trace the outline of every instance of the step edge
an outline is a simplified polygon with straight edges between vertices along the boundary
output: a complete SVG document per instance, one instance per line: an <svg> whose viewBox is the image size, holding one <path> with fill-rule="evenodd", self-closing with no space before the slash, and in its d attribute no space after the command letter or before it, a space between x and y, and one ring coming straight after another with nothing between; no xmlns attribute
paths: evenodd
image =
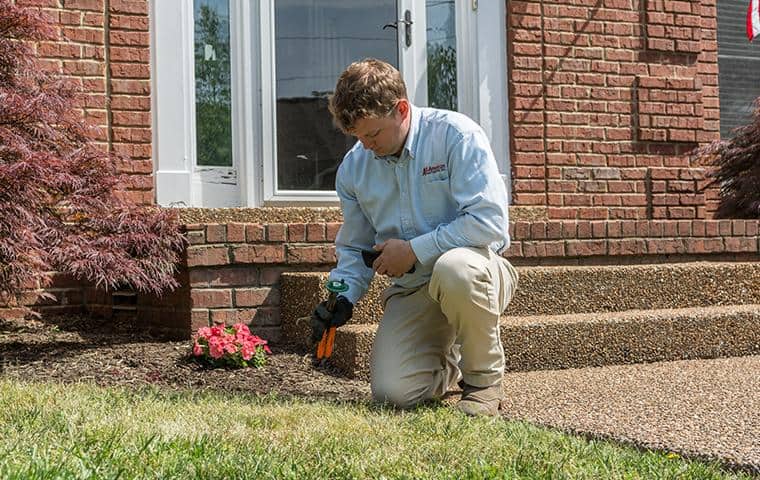
<svg viewBox="0 0 760 480"><path fill-rule="evenodd" d="M627 323L648 319L665 321L695 316L720 318L732 314L748 314L760 318L760 304L727 305L673 309L631 310L575 314L510 316L502 315L500 322L501 327L513 328L581 324L594 324ZM361 333L378 329L378 323L349 323L339 328L349 332ZM511 321L515 319L524 321L518 323ZM552 318L550 322L540 321Z"/></svg>
<svg viewBox="0 0 760 480"><path fill-rule="evenodd" d="M578 313L572 314L540 315L503 315L501 319L502 323L512 326L546 325L598 323L622 323L648 319L671 319L691 316L708 317L721 317L727 314L750 314L760 317L760 304L727 304L681 308L657 309L639 309L616 311Z"/></svg>

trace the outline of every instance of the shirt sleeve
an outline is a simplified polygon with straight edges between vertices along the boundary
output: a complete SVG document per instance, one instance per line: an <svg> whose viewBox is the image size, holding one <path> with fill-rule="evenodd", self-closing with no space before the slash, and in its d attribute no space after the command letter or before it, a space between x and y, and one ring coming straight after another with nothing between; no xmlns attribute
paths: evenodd
<svg viewBox="0 0 760 480"><path fill-rule="evenodd" d="M508 238L508 202L506 190L486 136L482 131L464 133L448 150L448 159L451 194L457 206L458 216L449 223L439 225L433 230L411 240L411 246L419 261L423 264L431 263L448 250L459 247L483 247Z"/></svg>
<svg viewBox="0 0 760 480"><path fill-rule="evenodd" d="M373 270L365 266L361 254L361 250L372 250L376 234L374 228L366 217L359 205L350 179L350 175L344 162L339 169L336 178L336 191L341 203L343 218L343 223L336 237L336 245L337 267L331 271L329 276L330 280L344 280L350 289L342 295L354 304L364 295L374 274Z"/></svg>

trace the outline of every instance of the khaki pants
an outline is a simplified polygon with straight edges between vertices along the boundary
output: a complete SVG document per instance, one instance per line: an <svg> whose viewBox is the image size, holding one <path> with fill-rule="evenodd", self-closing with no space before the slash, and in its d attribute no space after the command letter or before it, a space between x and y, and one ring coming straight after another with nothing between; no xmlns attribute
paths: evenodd
<svg viewBox="0 0 760 480"><path fill-rule="evenodd" d="M480 387L491 386L501 381L504 371L504 354L499 333L499 316L506 308L516 289L518 277L516 270L507 260L486 248L456 248L447 252L436 261L429 284L413 289L391 286L382 293L386 308L373 345L371 360L371 388L375 401L388 402L400 407L408 407L428 399L441 397L461 378L470 385Z"/></svg>

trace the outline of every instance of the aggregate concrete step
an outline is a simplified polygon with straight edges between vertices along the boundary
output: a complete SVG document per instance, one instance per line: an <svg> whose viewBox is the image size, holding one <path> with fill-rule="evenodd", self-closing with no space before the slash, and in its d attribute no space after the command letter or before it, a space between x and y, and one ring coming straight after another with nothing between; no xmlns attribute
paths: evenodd
<svg viewBox="0 0 760 480"><path fill-rule="evenodd" d="M516 294L506 312L508 316L580 314L586 313L634 310L683 308L725 305L760 304L760 262L690 262L683 263L609 266L552 266L518 267L520 278ZM328 296L324 286L327 276L325 272L284 273L281 278L283 338L303 342L305 329L303 323L297 324L299 318L308 315L316 304ZM361 324L379 323L383 309L380 303L380 292L390 284L387 277L375 276L368 292L356 306L352 323Z"/></svg>
<svg viewBox="0 0 760 480"><path fill-rule="evenodd" d="M719 461L726 465L760 475L760 373L760 356L739 357L702 360L690 360L588 368L507 373L503 382L505 398L501 410L506 417L526 421L599 438L610 438L642 447L677 453L681 455Z"/></svg>
<svg viewBox="0 0 760 480"><path fill-rule="evenodd" d="M504 317L501 332L508 371L521 371L575 368L686 359L713 358L760 354L760 305L753 304L679 309L638 310L570 315ZM369 379L369 356L377 326L373 324L352 324L337 329L332 364L352 378Z"/></svg>

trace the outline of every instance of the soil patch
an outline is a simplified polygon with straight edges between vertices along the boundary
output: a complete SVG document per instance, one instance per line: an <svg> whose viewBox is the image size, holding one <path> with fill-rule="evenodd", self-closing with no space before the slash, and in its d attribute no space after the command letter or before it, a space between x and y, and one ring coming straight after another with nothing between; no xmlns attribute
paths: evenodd
<svg viewBox="0 0 760 480"><path fill-rule="evenodd" d="M0 319L0 376L33 381L92 382L99 385L135 387L149 385L177 389L212 390L226 392L243 392L260 395L266 394L313 399L369 400L369 385L365 382L345 378L329 366L314 367L310 352L285 344L273 345L265 367L238 369L210 368L195 362L190 355L190 341L162 341L134 331L128 324L81 316L57 316L36 320L14 320Z"/></svg>

